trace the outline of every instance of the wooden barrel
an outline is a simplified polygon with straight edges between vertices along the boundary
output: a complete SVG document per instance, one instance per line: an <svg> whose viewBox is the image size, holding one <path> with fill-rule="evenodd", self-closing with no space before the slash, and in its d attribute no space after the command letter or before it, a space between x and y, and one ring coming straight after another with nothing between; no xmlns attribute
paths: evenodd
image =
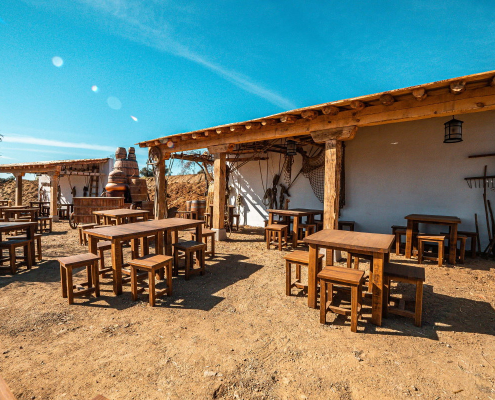
<svg viewBox="0 0 495 400"><path fill-rule="evenodd" d="M192 201L186 201L186 211L191 211L191 205Z"/></svg>
<svg viewBox="0 0 495 400"><path fill-rule="evenodd" d="M126 159L127 155L126 149L123 147L118 147L115 153L116 160L125 159Z"/></svg>
<svg viewBox="0 0 495 400"><path fill-rule="evenodd" d="M135 148L133 147L129 147L128 150L128 155L127 159L131 161L136 161Z"/></svg>
<svg viewBox="0 0 495 400"><path fill-rule="evenodd" d="M118 169L123 171L126 177L126 179L137 178L139 177L139 169L137 161L121 160L117 160L114 165L114 169Z"/></svg>
<svg viewBox="0 0 495 400"><path fill-rule="evenodd" d="M116 209L123 208L124 204L124 197L73 197L74 210L74 214L76 223L95 223L95 217L92 211L98 211L112 209Z"/></svg>
<svg viewBox="0 0 495 400"><path fill-rule="evenodd" d="M133 202L140 201L144 201L148 200L148 191L147 187L146 180L141 178L132 178L130 183L129 186L131 194L132 200Z"/></svg>
<svg viewBox="0 0 495 400"><path fill-rule="evenodd" d="M191 210L189 211L197 212L198 214L198 218L201 219L204 215L206 208L206 201L204 200L193 200L191 203Z"/></svg>

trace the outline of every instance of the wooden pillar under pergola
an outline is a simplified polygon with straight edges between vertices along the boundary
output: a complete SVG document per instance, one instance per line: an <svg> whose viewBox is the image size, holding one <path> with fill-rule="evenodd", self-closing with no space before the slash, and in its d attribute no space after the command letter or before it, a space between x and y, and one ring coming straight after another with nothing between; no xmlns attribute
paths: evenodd
<svg viewBox="0 0 495 400"><path fill-rule="evenodd" d="M21 206L22 204L23 190L23 181L22 177L24 176L24 173L14 173L15 179L16 179L15 194L15 205L17 206Z"/></svg>
<svg viewBox="0 0 495 400"><path fill-rule="evenodd" d="M225 194L226 190L226 154L227 146L215 146L208 149L211 154L214 154L214 183L213 181L214 189L213 206L212 225L212 230L216 231L216 240L226 240L225 219L225 210L226 198Z"/></svg>
<svg viewBox="0 0 495 400"><path fill-rule="evenodd" d="M51 183L50 188L50 217L52 217L54 221L58 221L59 217L58 216L58 191L60 172L60 168L56 168L58 169L49 173Z"/></svg>

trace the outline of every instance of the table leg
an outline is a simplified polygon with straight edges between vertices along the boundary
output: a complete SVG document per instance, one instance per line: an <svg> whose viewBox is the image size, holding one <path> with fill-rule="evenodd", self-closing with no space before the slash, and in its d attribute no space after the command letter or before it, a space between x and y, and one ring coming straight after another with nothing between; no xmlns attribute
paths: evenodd
<svg viewBox="0 0 495 400"><path fill-rule="evenodd" d="M414 221L412 220L407 220L406 241L405 257L409 260L412 256L412 245L413 233Z"/></svg>
<svg viewBox="0 0 495 400"><path fill-rule="evenodd" d="M28 230L27 231L27 239L31 241L30 252L29 256L31 259L32 265L36 265L35 250L35 241L34 237L35 231L35 226L29 226Z"/></svg>
<svg viewBox="0 0 495 400"><path fill-rule="evenodd" d="M165 255L172 256L172 232L168 230L164 232L164 241Z"/></svg>
<svg viewBox="0 0 495 400"><path fill-rule="evenodd" d="M202 242L202 224L198 224L196 228L196 237L198 242Z"/></svg>
<svg viewBox="0 0 495 400"><path fill-rule="evenodd" d="M300 217L298 216L294 216L293 222L293 226L292 235L293 235L292 240L293 242L292 246L294 250L297 247L298 243L298 239L299 220Z"/></svg>
<svg viewBox="0 0 495 400"><path fill-rule="evenodd" d="M113 288L114 294L118 295L122 293L122 243L117 239L113 239L111 249L112 257L113 279Z"/></svg>
<svg viewBox="0 0 495 400"><path fill-rule="evenodd" d="M155 243L155 253L158 254L164 254L164 233L165 232L162 231L158 232L156 242L158 243Z"/></svg>
<svg viewBox="0 0 495 400"><path fill-rule="evenodd" d="M139 256L139 239L131 239L131 257L134 258L138 258Z"/></svg>
<svg viewBox="0 0 495 400"><path fill-rule="evenodd" d="M308 277L308 307L313 308L317 308L317 274L318 252L318 246L313 244L309 244L309 254Z"/></svg>
<svg viewBox="0 0 495 400"><path fill-rule="evenodd" d="M98 238L88 234L88 251L93 254L97 255L98 253L97 247L98 239Z"/></svg>
<svg viewBox="0 0 495 400"><path fill-rule="evenodd" d="M448 260L450 264L455 265L456 261L457 239L457 228L458 228L457 224L452 224L450 225L449 234L449 256Z"/></svg>
<svg viewBox="0 0 495 400"><path fill-rule="evenodd" d="M373 266L372 289L372 315L371 322L376 325L381 326L382 322L383 300L383 283L384 267L385 255L382 253L373 253Z"/></svg>

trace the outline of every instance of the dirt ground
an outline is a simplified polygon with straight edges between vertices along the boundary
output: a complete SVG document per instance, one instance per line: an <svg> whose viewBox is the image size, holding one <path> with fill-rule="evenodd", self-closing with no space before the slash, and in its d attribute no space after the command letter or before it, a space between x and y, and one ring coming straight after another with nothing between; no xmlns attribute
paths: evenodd
<svg viewBox="0 0 495 400"><path fill-rule="evenodd" d="M207 261L207 273L185 282L183 276L174 279L173 296L160 299L156 308L148 307L146 296L135 302L131 301L129 285L119 297L113 296L110 279L103 279L102 294L98 299L78 299L71 307L61 295L57 257L83 252L74 232L66 223L56 223L54 233L43 237L45 260L28 272L24 268L14 276L0 274L0 375L6 380L18 399L91 399L99 393L111 399L380 399L424 398L429 399L495 399L495 263L491 260L470 260L458 267L426 264L423 328L416 328L410 319L391 316L379 327L369 324L370 306L365 307L363 320L359 322L359 333L351 333L348 319L330 316L328 325L320 325L318 311L308 308L304 294L285 296L283 252L266 250L260 230L246 228L231 235L228 241L217 243L217 256ZM397 291L412 294L402 285ZM392 257L404 263L403 257Z"/></svg>
<svg viewBox="0 0 495 400"><path fill-rule="evenodd" d="M25 205L29 205L29 202L38 200L38 180L31 180L23 179L23 201ZM15 191L16 181L11 179L10 181L0 182L0 199L5 200L11 200L14 204L15 200Z"/></svg>

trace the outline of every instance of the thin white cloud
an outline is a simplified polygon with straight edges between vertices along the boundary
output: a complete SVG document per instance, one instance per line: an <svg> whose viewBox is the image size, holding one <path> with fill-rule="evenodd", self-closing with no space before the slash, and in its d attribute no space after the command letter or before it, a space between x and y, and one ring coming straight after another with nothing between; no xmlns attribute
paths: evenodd
<svg viewBox="0 0 495 400"><path fill-rule="evenodd" d="M173 30L167 19L161 15L167 13L164 9L165 4L151 5L155 2L148 3L141 0L77 0L81 3L98 12L103 13L106 17L110 16L114 20L106 21L116 34L143 45L178 56L200 65L206 68L242 89L266 100L271 103L284 109L296 108L293 102L254 81L249 77L215 63L191 50L173 37Z"/></svg>
<svg viewBox="0 0 495 400"><path fill-rule="evenodd" d="M15 160L17 158L7 157L9 156L0 155L0 158L7 159Z"/></svg>
<svg viewBox="0 0 495 400"><path fill-rule="evenodd" d="M92 150L108 152L112 152L116 149L114 147L82 143L69 142L56 140L44 139L38 137L17 135L10 133L5 133L2 141L6 143L17 143L33 145L56 147L67 148L85 149Z"/></svg>

